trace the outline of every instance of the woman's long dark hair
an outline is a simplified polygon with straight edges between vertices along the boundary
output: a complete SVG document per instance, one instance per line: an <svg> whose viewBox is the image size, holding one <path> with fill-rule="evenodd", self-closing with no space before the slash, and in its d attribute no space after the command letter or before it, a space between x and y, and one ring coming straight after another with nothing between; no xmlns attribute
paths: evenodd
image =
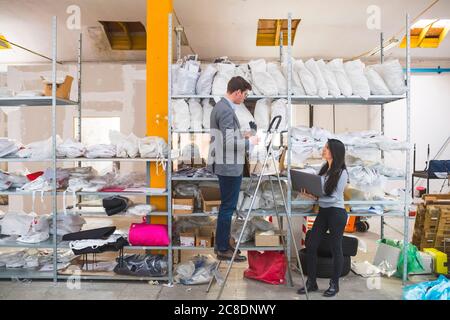
<svg viewBox="0 0 450 320"><path fill-rule="evenodd" d="M337 186L338 182L343 170L346 170L345 157L345 147L343 143L339 140L335 139L329 139L327 143L333 160L330 169L327 161L324 165L323 165L318 175L326 175L327 177L324 188L325 193L328 197L333 193Z"/></svg>

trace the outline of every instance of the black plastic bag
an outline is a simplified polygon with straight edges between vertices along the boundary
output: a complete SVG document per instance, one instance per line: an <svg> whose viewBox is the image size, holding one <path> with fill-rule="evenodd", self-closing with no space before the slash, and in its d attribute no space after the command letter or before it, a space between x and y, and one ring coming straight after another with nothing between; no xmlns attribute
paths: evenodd
<svg viewBox="0 0 450 320"><path fill-rule="evenodd" d="M121 275L126 275L146 277L162 277L167 275L168 270L167 257L163 255L151 255L135 254L133 255L128 255L117 259L118 263L114 269L114 272Z"/></svg>

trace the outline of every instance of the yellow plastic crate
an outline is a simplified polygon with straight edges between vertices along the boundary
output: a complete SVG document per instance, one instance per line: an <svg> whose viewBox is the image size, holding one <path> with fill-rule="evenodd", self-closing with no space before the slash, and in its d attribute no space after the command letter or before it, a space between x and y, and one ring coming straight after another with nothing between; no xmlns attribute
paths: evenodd
<svg viewBox="0 0 450 320"><path fill-rule="evenodd" d="M423 251L428 253L432 255L435 261L434 262L435 273L442 274L448 274L448 261L447 254L444 253L434 248L424 248Z"/></svg>

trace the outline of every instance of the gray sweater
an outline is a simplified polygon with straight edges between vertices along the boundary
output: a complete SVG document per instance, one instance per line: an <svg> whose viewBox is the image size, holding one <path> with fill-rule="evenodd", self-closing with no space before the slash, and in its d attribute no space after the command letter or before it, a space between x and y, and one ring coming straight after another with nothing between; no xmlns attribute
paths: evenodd
<svg viewBox="0 0 450 320"><path fill-rule="evenodd" d="M319 197L318 202L320 207L325 208L334 207L341 208L345 208L344 203L344 190L348 181L348 175L347 170L343 170L340 177L336 188L330 196ZM321 176L322 182L322 188L325 193L324 188L327 177L325 176Z"/></svg>

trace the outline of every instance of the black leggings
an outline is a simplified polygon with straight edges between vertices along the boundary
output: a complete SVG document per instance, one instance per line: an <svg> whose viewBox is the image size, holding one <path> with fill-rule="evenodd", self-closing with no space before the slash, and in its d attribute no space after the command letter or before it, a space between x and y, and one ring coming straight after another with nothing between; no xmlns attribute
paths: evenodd
<svg viewBox="0 0 450 320"><path fill-rule="evenodd" d="M324 208L320 207L319 212L314 222L308 242L306 245L307 253L307 266L308 280L313 283L316 281L317 273L317 253L319 245L323 237L328 230L330 231L331 243L331 250L333 257L333 275L332 280L337 283L342 272L343 264L342 240L348 216L344 208L335 208L337 207Z"/></svg>

